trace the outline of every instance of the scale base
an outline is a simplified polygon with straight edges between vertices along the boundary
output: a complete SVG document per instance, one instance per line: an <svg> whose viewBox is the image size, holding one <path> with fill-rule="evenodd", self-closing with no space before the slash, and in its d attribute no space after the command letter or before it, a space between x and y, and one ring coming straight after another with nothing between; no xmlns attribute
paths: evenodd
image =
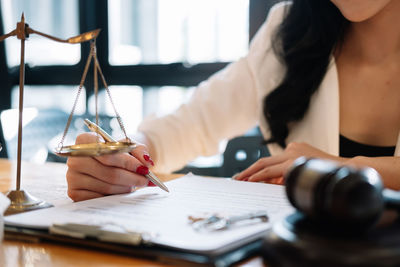
<svg viewBox="0 0 400 267"><path fill-rule="evenodd" d="M53 205L37 198L22 190L11 190L6 196L10 199L11 203L7 210L5 211L4 215L9 215L23 212L28 211L39 209L52 207Z"/></svg>
<svg viewBox="0 0 400 267"><path fill-rule="evenodd" d="M298 212L288 216L284 219L276 223L264 238L264 242L261 253L267 266L276 267L295 267L299 266L318 267L322 266L327 267L373 267L377 266L384 267L400 266L400 222L396 221L389 225L382 227L376 227L364 233L346 233L343 228L335 229L329 228L328 225L320 224L310 221Z"/></svg>

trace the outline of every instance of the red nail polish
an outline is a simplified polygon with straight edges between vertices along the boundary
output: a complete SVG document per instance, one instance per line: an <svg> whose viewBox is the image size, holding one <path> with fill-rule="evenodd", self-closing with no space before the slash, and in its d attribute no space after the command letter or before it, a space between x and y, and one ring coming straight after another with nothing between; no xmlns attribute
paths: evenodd
<svg viewBox="0 0 400 267"><path fill-rule="evenodd" d="M152 160L149 155L145 154L144 156L143 154L143 158L147 161L153 166L154 166L154 162Z"/></svg>
<svg viewBox="0 0 400 267"><path fill-rule="evenodd" d="M149 181L148 184L149 187L153 187L156 186L153 182Z"/></svg>
<svg viewBox="0 0 400 267"><path fill-rule="evenodd" d="M147 175L149 173L149 169L145 166L141 165L142 166L138 166L136 170L136 173L143 175Z"/></svg>

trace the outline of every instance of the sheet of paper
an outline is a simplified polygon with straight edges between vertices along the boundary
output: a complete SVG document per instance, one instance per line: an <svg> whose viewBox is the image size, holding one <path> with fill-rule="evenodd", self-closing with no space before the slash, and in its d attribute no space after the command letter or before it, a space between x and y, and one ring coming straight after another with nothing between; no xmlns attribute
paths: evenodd
<svg viewBox="0 0 400 267"><path fill-rule="evenodd" d="M55 206L73 202L67 195L67 185L65 176L67 169L67 165L62 163L46 162L47 163L39 166L36 164L28 162L22 162L21 173L21 189L26 191L38 199L43 200ZM14 190L16 174L16 162L12 161L10 166L5 175L12 178L11 185L5 183L4 188L10 188L10 190ZM7 173L11 171L11 174ZM7 180L2 180L1 182ZM48 190L50 188L53 190Z"/></svg>
<svg viewBox="0 0 400 267"><path fill-rule="evenodd" d="M156 187L148 187L129 194L111 196L80 202L62 205L56 207L5 217L6 224L11 225L27 226L37 228L47 228L53 224L74 223L104 225L121 225L130 230L151 233L151 242L158 244L191 251L213 251L250 237L262 234L269 228L272 222L293 211L287 200L283 186L258 183L245 182L222 178L207 178L189 174L181 178L166 183L171 193L167 193ZM234 227L225 230L208 232L204 231L195 231L189 221L188 216L201 216L206 214L215 213L226 215L237 215L260 210L266 210L270 220L266 223L260 222L249 225Z"/></svg>

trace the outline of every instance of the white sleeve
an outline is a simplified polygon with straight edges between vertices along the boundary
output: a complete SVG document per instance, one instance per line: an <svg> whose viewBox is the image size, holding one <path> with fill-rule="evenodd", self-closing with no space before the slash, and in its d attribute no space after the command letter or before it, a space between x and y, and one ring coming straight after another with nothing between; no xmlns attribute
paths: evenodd
<svg viewBox="0 0 400 267"><path fill-rule="evenodd" d="M146 118L139 126L138 130L143 133L153 146L156 162L155 171L168 172L181 168L189 161L201 155L206 156L216 154L218 150L218 145L221 140L241 135L257 124L260 111L259 93L256 86L255 67L249 65L254 63L252 57L261 52L251 50L265 50L265 41L270 37L271 29L266 29L271 16L269 15L267 21L260 29L253 41L248 56L230 64L222 70L211 76L207 81L200 83L188 103L183 104L174 113L158 118Z"/></svg>

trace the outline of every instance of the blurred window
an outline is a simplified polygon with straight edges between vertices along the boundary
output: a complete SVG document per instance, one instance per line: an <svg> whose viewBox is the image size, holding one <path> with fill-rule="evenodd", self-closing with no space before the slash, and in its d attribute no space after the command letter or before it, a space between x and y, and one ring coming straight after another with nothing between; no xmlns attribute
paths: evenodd
<svg viewBox="0 0 400 267"><path fill-rule="evenodd" d="M39 86L25 85L24 90L24 107L28 108L49 109L58 109L70 114L75 99L78 86L48 85ZM75 114L79 115L85 113L86 109L85 105L86 93L83 89L75 110ZM18 109L19 93L19 86L14 86L12 93L12 100L11 107L17 109Z"/></svg>
<svg viewBox="0 0 400 267"><path fill-rule="evenodd" d="M116 102L116 109L123 121L127 132L130 133L135 132L139 124L145 116L161 116L172 112L188 99L195 88L190 88L174 86L148 87L131 86L110 86L110 90L114 104ZM99 92L98 101L98 110L99 114L115 117L115 113L108 96L104 90ZM116 119L112 120L111 127L115 136L122 136L122 132ZM95 114L95 97L92 95L89 99L89 106L88 110L90 114Z"/></svg>
<svg viewBox="0 0 400 267"><path fill-rule="evenodd" d="M248 47L248 33L249 25L248 21L249 1L244 0L113 0L108 0L109 28L109 60L112 65L149 64L162 64L174 62L187 62L192 64L205 62L232 61L245 54Z"/></svg>
<svg viewBox="0 0 400 267"><path fill-rule="evenodd" d="M26 23L32 28L38 31L64 39L74 36L79 34L78 5L78 0L1 0L4 32L7 33L15 29L17 24L21 19L22 12L24 14ZM32 34L26 43L25 62L31 65L69 65L78 63L80 59L80 45L65 44L52 41L36 34ZM20 61L20 40L15 37L10 37L5 40L7 59L7 63L10 67L19 65Z"/></svg>

